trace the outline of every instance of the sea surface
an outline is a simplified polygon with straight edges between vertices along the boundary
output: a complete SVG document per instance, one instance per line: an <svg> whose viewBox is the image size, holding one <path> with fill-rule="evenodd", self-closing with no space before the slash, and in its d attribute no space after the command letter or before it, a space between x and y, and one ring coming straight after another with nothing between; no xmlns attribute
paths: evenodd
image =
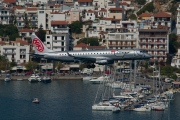
<svg viewBox="0 0 180 120"><path fill-rule="evenodd" d="M8 82L0 81L0 120L180 120L180 93L176 93L174 96L175 100L170 103L170 108L164 111L139 112L129 111L122 111L118 113L114 113L110 111L109 112L105 111L92 111L91 107L92 107L97 92L98 86L94 84L88 83L84 83L80 80L55 80L48 84L40 83L30 83L27 81L12 81ZM34 97L38 97L41 103L38 104L31 103Z"/></svg>

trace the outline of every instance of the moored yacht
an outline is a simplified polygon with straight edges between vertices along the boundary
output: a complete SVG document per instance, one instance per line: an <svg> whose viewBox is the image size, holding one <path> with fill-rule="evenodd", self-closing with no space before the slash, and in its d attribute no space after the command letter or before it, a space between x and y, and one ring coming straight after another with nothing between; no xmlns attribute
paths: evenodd
<svg viewBox="0 0 180 120"><path fill-rule="evenodd" d="M94 78L89 81L92 83L97 84L105 82L108 82L110 77L108 76L101 76L99 77L94 79Z"/></svg>
<svg viewBox="0 0 180 120"><path fill-rule="evenodd" d="M40 82L41 80L42 79L38 76L40 75L32 74L28 80L30 82Z"/></svg>
<svg viewBox="0 0 180 120"><path fill-rule="evenodd" d="M42 80L43 83L50 83L51 82L51 78L47 76L44 76Z"/></svg>
<svg viewBox="0 0 180 120"><path fill-rule="evenodd" d="M120 111L120 107L112 104L109 102L101 102L97 104L95 104L92 106L92 110L103 111L111 111L115 112L116 111Z"/></svg>

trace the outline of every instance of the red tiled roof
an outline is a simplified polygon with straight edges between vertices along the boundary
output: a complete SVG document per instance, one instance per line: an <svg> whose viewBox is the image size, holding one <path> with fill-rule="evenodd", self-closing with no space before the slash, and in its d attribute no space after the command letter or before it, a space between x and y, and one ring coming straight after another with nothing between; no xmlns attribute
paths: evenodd
<svg viewBox="0 0 180 120"><path fill-rule="evenodd" d="M1 41L0 40L0 45L5 45L5 42Z"/></svg>
<svg viewBox="0 0 180 120"><path fill-rule="evenodd" d="M68 25L68 22L66 21L51 21L51 25Z"/></svg>
<svg viewBox="0 0 180 120"><path fill-rule="evenodd" d="M86 11L89 13L93 13L97 11L90 10Z"/></svg>
<svg viewBox="0 0 180 120"><path fill-rule="evenodd" d="M4 0L1 2L6 3L16 3L16 0Z"/></svg>
<svg viewBox="0 0 180 120"><path fill-rule="evenodd" d="M140 17L151 17L151 14L149 13L143 13L138 16Z"/></svg>
<svg viewBox="0 0 180 120"><path fill-rule="evenodd" d="M37 11L39 9L35 7L31 7L33 8L26 8L27 11Z"/></svg>
<svg viewBox="0 0 180 120"><path fill-rule="evenodd" d="M33 30L26 28L23 29L18 31L21 32L35 32Z"/></svg>
<svg viewBox="0 0 180 120"><path fill-rule="evenodd" d="M102 9L98 11L100 12L106 12L108 11L104 8L100 8Z"/></svg>
<svg viewBox="0 0 180 120"><path fill-rule="evenodd" d="M60 12L54 11L56 12L51 12L51 14L65 14Z"/></svg>
<svg viewBox="0 0 180 120"><path fill-rule="evenodd" d="M78 0L78 2L93 2L93 0Z"/></svg>
<svg viewBox="0 0 180 120"><path fill-rule="evenodd" d="M28 45L28 42L25 40L24 40L19 39L13 42L21 43L19 44L21 45Z"/></svg>
<svg viewBox="0 0 180 120"><path fill-rule="evenodd" d="M159 12L155 14L154 13L154 17L171 17L171 13L163 12Z"/></svg>
<svg viewBox="0 0 180 120"><path fill-rule="evenodd" d="M120 5L130 5L128 3L124 2L120 2Z"/></svg>
<svg viewBox="0 0 180 120"><path fill-rule="evenodd" d="M75 46L73 47L87 47L88 45L84 43L80 43Z"/></svg>
<svg viewBox="0 0 180 120"><path fill-rule="evenodd" d="M22 9L24 7L20 6L14 6L14 9Z"/></svg>
<svg viewBox="0 0 180 120"><path fill-rule="evenodd" d="M111 8L108 10L113 11L122 11L124 9L122 8Z"/></svg>

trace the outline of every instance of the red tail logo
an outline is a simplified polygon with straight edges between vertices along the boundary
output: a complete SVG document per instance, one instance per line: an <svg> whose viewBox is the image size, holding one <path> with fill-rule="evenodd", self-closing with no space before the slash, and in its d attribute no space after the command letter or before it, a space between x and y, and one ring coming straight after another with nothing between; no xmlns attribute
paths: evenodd
<svg viewBox="0 0 180 120"><path fill-rule="evenodd" d="M43 52L44 51L44 47L42 42L37 38L34 38L32 41L33 44L39 52Z"/></svg>

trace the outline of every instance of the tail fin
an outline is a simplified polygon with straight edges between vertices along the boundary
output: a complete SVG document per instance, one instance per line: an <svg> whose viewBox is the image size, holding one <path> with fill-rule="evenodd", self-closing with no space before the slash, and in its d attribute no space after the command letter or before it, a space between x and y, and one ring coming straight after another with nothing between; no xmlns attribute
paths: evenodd
<svg viewBox="0 0 180 120"><path fill-rule="evenodd" d="M43 43L35 34L34 32L31 36L33 46L35 49L35 53L43 53L52 52L52 50L48 49Z"/></svg>

